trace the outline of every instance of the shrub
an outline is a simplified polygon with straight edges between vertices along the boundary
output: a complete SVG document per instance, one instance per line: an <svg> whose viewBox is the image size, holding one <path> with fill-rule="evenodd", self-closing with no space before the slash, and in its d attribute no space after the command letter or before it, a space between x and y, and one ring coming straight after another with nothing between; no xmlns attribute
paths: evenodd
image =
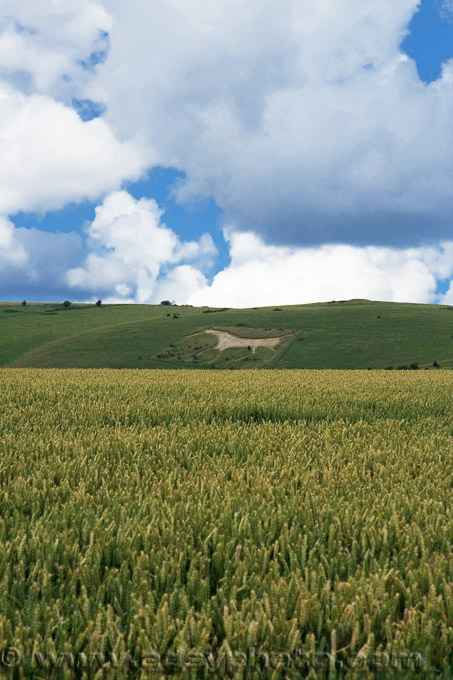
<svg viewBox="0 0 453 680"><path fill-rule="evenodd" d="M62 303L64 308L66 309L70 308L72 304L69 300L66 300Z"/></svg>
<svg viewBox="0 0 453 680"><path fill-rule="evenodd" d="M102 300L100 299L98 299L95 304L97 307L101 307L102 304Z"/></svg>
<svg viewBox="0 0 453 680"><path fill-rule="evenodd" d="M209 309L203 310L202 314L203 313L212 313L229 311L229 308L222 308L218 309Z"/></svg>

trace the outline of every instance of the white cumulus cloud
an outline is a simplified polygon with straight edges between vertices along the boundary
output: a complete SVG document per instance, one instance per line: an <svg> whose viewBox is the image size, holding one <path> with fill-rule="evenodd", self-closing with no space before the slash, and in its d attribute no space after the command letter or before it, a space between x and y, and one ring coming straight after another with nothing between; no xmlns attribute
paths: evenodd
<svg viewBox="0 0 453 680"><path fill-rule="evenodd" d="M7 265L9 267L15 267L24 265L28 259L27 253L23 245L17 237L15 228L13 223L4 217L0 216L0 270Z"/></svg>
<svg viewBox="0 0 453 680"><path fill-rule="evenodd" d="M83 122L73 110L47 96L39 95L26 96L0 84L0 214L13 214L20 211L43 211L60 208L69 202L96 198L102 193L119 187L123 178L138 177L143 167L143 157L139 146L132 142L120 142L101 118Z"/></svg>
<svg viewBox="0 0 453 680"><path fill-rule="evenodd" d="M112 18L99 3L88 0L67 0L50 4L44 0L3 0L0 9L0 214L10 215L20 211L46 211L64 207L67 203L98 199L102 194L119 188L123 180L138 179L152 160L142 141L134 140L135 132L130 130L121 139L103 118L83 122L72 106L75 99L83 109L83 90L89 80L94 77L97 64L107 58L109 45L108 36Z"/></svg>
<svg viewBox="0 0 453 680"><path fill-rule="evenodd" d="M328 245L317 248L295 248L265 245L259 237L252 233L233 233L229 233L231 264L215 276L211 285L206 285L188 297L187 302L194 305L202 305L244 307L302 303L357 298L425 303L436 301L437 279L451 277L453 270L453 242L444 243L438 247L414 248L399 250L383 247L356 247L345 245Z"/></svg>
<svg viewBox="0 0 453 680"><path fill-rule="evenodd" d="M85 291L98 291L109 299L140 302L157 302L160 295L180 297L203 285L206 281L201 269L210 265L216 250L211 237L206 233L199 241L181 242L177 235L161 221L162 212L155 201L151 199L136 200L124 190L108 195L102 204L96 208L96 217L87 229L89 253L83 265L70 269L67 275L68 284L73 288ZM188 265L187 260L198 266Z"/></svg>
<svg viewBox="0 0 453 680"><path fill-rule="evenodd" d="M414 245L427 238L449 239L451 233L453 160L450 147L453 64L445 63L442 78L428 85L419 80L415 62L400 52L400 46L419 0L342 0L314 2L260 0L207 2L203 0L130 0L103 0L103 5L112 17L110 56L87 87L90 95L107 103L106 120L124 133L131 129L141 130L162 165L175 165L187 172L187 180L178 191L181 201L199 194L213 197L239 230L256 232L272 243L311 245L332 242L367 244Z"/></svg>
<svg viewBox="0 0 453 680"><path fill-rule="evenodd" d="M453 258L451 247L453 209L451 135L453 61L445 62L441 77L428 85L419 79L415 62L399 49L419 0L343 0L311 2L276 0L78 0L3 0L0 9L0 215L0 284L9 286L19 272L41 292L65 289L81 297L97 294L119 300L155 301L162 296L220 305L278 304L350 297L435 301L436 278L450 278ZM156 163L185 172L177 194L181 202L200 195L214 198L233 228L229 232L231 263L209 283L206 277L215 251L210 236L185 243L164 223L158 205L152 200L137 201L120 189L124 180L136 178ZM47 234L39 230L15 229L6 216L22 211L47 211L87 199L100 202L85 245L78 234ZM76 114L77 100L106 107L101 118L85 122ZM447 17L452 0L438 0ZM52 267L45 273L46 252Z"/></svg>
<svg viewBox="0 0 453 680"><path fill-rule="evenodd" d="M62 97L72 97L75 88L89 77L90 67L107 56L109 44L108 35L112 22L111 16L99 3L92 0L68 0L50 3L46 0L2 0L0 8L0 76L29 93L34 92Z"/></svg>

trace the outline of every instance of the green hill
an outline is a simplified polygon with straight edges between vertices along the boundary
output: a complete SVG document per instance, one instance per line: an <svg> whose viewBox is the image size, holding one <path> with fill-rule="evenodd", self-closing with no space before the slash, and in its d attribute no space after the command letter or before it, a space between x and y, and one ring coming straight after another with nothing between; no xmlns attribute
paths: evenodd
<svg viewBox="0 0 453 680"><path fill-rule="evenodd" d="M26 306L13 303L0 303L0 366L29 367L193 368L313 368L380 369L418 364L422 368L432 368L435 361L443 368L453 368L453 307L446 306L372 302L364 300L351 300L276 308L228 309L197 308L188 306L138 305L74 305L67 310L58 304L30 303ZM224 349L216 348L217 344L226 339L234 345Z"/></svg>

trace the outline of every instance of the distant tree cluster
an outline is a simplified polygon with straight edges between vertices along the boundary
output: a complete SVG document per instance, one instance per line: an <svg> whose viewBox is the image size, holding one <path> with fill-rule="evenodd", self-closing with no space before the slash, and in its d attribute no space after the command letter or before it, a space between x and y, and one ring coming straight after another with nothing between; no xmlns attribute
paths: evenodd
<svg viewBox="0 0 453 680"><path fill-rule="evenodd" d="M418 362L414 362L409 365L403 364L405 365L400 365L396 367L396 370L419 370L420 368ZM440 368L440 364L436 361L434 361L432 365L435 368ZM386 367L386 370L392 370L394 369L393 365L391 365Z"/></svg>
<svg viewBox="0 0 453 680"><path fill-rule="evenodd" d="M65 300L62 304L65 309L69 309L72 305L72 302L68 300ZM102 305L102 301L103 300L99 299L95 302L95 306L97 307L101 307ZM22 304L25 305L26 303L25 299Z"/></svg>

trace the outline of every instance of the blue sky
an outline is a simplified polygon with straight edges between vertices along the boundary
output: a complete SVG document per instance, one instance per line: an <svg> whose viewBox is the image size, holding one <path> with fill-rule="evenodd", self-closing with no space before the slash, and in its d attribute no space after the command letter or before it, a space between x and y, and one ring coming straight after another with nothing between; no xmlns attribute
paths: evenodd
<svg viewBox="0 0 453 680"><path fill-rule="evenodd" d="M277 18L258 9L236 19L242 28L244 45L234 43L234 23L219 15L212 16L213 46L203 34L191 36L183 27L188 6L181 3L181 18L167 16L165 5L155 2L155 12L134 0L129 17L111 16L101 3L89 2L92 12L81 35L69 16L41 13L26 0L21 0L0 20L0 31L13 37L3 55L6 65L0 75L11 99L16 91L24 110L35 106L34 128L42 106L50 106L60 138L45 143L57 160L39 159L5 198L5 246L0 264L0 295L3 299L88 298L102 296L113 301L158 302L158 295L196 303L245 305L311 301L331 297L340 284L345 296L449 302L452 267L449 247L453 239L448 149L451 141L443 109L451 105L442 66L453 57L453 7L450 1L424 0L418 9L408 0L400 18L384 0L381 13L346 16L338 0L339 22L333 17L328 41L316 40L316 31L297 33L289 20L291 0L284 0ZM148 24L160 26L145 58L139 30ZM20 201L20 193L49 175L49 187ZM180 30L180 52L168 59L165 31L170 42ZM73 170L87 162L86 187ZM35 65L23 56L27 49L42 55ZM63 26L61 41L54 41L53 25ZM373 89L383 88L378 104L373 103ZM368 50L361 75L358 55ZM97 148L94 164L89 158L90 148ZM123 50L131 54L131 64L125 64ZM302 62L294 56L302 43ZM79 124L70 118L70 110L77 112ZM135 239L138 246L121 257ZM41 271L46 260L53 275ZM432 141L425 132L437 129ZM57 172L52 193L51 172ZM410 58L398 64L402 53ZM351 269L345 274L345 257Z"/></svg>
<svg viewBox="0 0 453 680"><path fill-rule="evenodd" d="M437 0L422 0L419 11L414 16L409 26L410 34L403 40L402 49L416 62L419 75L423 81L428 83L437 79L441 73L441 66L444 61L453 57L453 31L452 24L453 16L447 17L442 15L442 4Z"/></svg>

